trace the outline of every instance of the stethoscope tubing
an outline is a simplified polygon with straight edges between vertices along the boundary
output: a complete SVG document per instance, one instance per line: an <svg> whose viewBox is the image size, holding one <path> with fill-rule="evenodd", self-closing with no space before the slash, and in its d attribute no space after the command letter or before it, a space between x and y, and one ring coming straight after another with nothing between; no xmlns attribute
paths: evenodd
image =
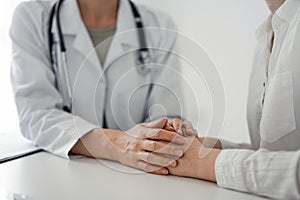
<svg viewBox="0 0 300 200"><path fill-rule="evenodd" d="M67 97L70 103L70 106L64 106L64 110L71 113L72 107L72 91L68 68L67 58L66 53L67 51L61 25L60 15L61 7L64 1L65 0L58 0L53 6L50 13L48 31L49 48L50 54L50 60L53 67L54 65L53 50L53 46L54 42L53 39L52 30L54 18L56 19L57 31L58 39L60 50L60 59L64 76L66 82L67 88ZM140 46L138 50L139 55L138 57L143 67L137 67L138 73L144 76L150 73L150 69L145 68L146 60L150 58L150 54L149 50L147 46L142 18L137 8L133 2L129 0L130 5L132 9L139 38ZM56 62L57 68L60 65Z"/></svg>

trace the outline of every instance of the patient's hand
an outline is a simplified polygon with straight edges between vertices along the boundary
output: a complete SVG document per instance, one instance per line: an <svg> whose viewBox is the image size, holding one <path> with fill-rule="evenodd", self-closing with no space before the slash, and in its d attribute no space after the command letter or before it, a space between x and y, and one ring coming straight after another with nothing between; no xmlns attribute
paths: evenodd
<svg viewBox="0 0 300 200"><path fill-rule="evenodd" d="M211 181L215 182L216 180L214 167L215 165L215 161L217 157L221 150L217 149L205 148L202 144L197 137L187 137L185 143L186 147L186 151L182 157L178 159L178 165L175 167L168 167L169 173L178 176L191 177Z"/></svg>
<svg viewBox="0 0 300 200"><path fill-rule="evenodd" d="M193 127L191 123L192 122L186 121L182 121L182 120L178 118L174 118L170 124L169 123L169 127L166 127L168 131L170 126L173 130L181 135L186 136L193 136L197 135L197 132Z"/></svg>

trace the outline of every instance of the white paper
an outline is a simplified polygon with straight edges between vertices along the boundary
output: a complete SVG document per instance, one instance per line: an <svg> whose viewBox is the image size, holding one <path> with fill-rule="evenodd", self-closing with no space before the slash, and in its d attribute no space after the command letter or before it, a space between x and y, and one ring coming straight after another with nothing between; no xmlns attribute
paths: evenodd
<svg viewBox="0 0 300 200"><path fill-rule="evenodd" d="M0 133L0 161L6 158L9 158L18 155L31 152L40 149L32 144L32 143L25 139L20 135L5 133Z"/></svg>

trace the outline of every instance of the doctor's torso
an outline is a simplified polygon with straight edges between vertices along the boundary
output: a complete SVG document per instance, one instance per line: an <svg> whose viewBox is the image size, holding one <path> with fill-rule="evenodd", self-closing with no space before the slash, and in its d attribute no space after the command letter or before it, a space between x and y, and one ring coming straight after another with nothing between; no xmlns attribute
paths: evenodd
<svg viewBox="0 0 300 200"><path fill-rule="evenodd" d="M60 66L61 61L59 55L59 43L55 24L52 29L54 43L53 47L54 63L53 67L49 65L49 70L53 70L55 77L55 83L63 102L58 103L57 108L61 108L65 102L72 103L73 114L101 127L103 124L103 116L105 115L107 124L109 128L127 130L133 127L134 125L150 118L163 117L165 113L158 111L149 117L148 109L150 100L153 99L153 104L157 103L155 97L150 99L148 95L150 85L148 82L158 80L159 76L165 83L165 76L167 72L160 66L167 65L171 59L164 53L151 50L151 62L158 64L152 67L151 73L146 74L142 74L136 69L141 66L136 50L140 47L134 19L131 9L127 0L120 0L119 9L117 19L116 31L108 50L104 64L100 62L97 53L90 36L81 18L76 0L66 0L62 7L60 16L61 20L63 36L66 44L67 52L67 62L68 74L72 91L72 102L68 102L66 84L63 70ZM170 49L173 45L176 36L173 34L167 36L166 33L159 31L159 28L174 28L172 22L164 15L147 9L141 6L138 6L145 27L158 27L157 31L151 30L146 32L147 45L151 48L164 49ZM48 55L48 48L47 33L49 14L54 1L28 1L25 6L32 16L32 21L30 25L35 24L31 28L36 29L36 34L34 37L42 43L41 53ZM153 93L157 92L156 97L164 92L159 89L154 89ZM173 109L175 116L177 108ZM162 105L167 102L161 101ZM178 64L172 66L179 67ZM173 99L168 99L170 103Z"/></svg>

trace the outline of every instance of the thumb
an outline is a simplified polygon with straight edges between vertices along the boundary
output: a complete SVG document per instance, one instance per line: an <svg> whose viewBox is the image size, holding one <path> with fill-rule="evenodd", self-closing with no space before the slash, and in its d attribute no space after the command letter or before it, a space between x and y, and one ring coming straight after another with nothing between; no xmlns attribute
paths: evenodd
<svg viewBox="0 0 300 200"><path fill-rule="evenodd" d="M155 121L147 123L144 124L145 127L150 128L163 129L166 125L168 123L168 119L164 118L161 119L156 121Z"/></svg>

